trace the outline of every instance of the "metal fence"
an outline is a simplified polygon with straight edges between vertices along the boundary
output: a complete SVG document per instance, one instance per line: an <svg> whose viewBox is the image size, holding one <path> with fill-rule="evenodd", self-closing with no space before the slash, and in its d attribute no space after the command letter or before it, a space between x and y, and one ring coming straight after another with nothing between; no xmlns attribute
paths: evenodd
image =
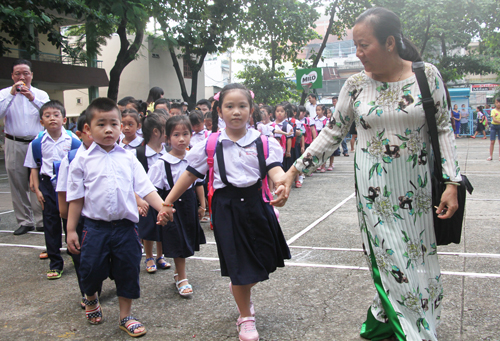
<svg viewBox="0 0 500 341"><path fill-rule="evenodd" d="M26 59L62 64L87 67L87 60L77 57L73 57L66 55L55 54L49 53L39 52L38 55L32 56L30 58L25 56L30 56L26 50L10 48L10 53L3 55L7 57L17 58L28 58ZM95 64L97 68L102 68L103 60L94 60Z"/></svg>

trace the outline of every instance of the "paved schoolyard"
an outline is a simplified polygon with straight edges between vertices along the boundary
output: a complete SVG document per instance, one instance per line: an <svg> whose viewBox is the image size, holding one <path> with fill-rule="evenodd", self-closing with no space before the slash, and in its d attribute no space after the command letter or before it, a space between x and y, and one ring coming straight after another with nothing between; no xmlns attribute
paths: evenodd
<svg viewBox="0 0 500 341"><path fill-rule="evenodd" d="M353 197L353 155L336 157L335 171L307 178L302 189L294 189L286 207L279 210L282 227L291 248L292 258L285 267L272 274L270 280L256 286L253 295L257 316L257 326L262 340L363 340L357 335L375 291L360 249L361 245ZM458 139L457 144L461 168L475 186L474 194L468 197L465 227L461 244L439 248L445 293L441 326L438 330L440 340L500 340L500 291L500 229L498 209L500 202L500 161L487 162L489 140ZM106 280L101 300L105 322L97 326L88 325L79 306L79 294L74 268L69 257L65 255L65 271L61 280L49 281L44 278L49 262L38 260L39 249L43 247L43 235L35 233L19 236L12 236L15 225L5 173L0 170L0 258L0 298L1 340L52 340L64 338L78 340L131 340L124 332L118 329L118 305L113 282ZM155 340L237 340L235 322L238 315L235 304L228 290L228 278L221 278L213 235L206 224L204 228L208 243L191 259L187 261L189 278L195 292L191 299L183 299L176 292L172 277L173 270L160 270L151 276L142 268L141 279L142 298L134 302L133 314L145 324L149 333L142 339Z"/></svg>

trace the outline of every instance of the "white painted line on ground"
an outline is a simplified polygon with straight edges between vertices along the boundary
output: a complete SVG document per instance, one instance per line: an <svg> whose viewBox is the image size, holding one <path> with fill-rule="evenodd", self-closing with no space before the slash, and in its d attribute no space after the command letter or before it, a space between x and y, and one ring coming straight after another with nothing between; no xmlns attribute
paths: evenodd
<svg viewBox="0 0 500 341"><path fill-rule="evenodd" d="M12 192L0 192L0 194L9 194Z"/></svg>
<svg viewBox="0 0 500 341"><path fill-rule="evenodd" d="M301 231L287 241L288 245L292 244L294 242L299 238L317 225L325 219L343 205L348 201L353 198L355 197L355 193L352 193L352 194L341 202L326 213L318 219Z"/></svg>
<svg viewBox="0 0 500 341"><path fill-rule="evenodd" d="M44 235L44 232L30 231L28 232L27 233L27 234L31 234ZM12 233L15 231L4 230L0 230L0 233ZM61 235L64 236L64 234Z"/></svg>
<svg viewBox="0 0 500 341"><path fill-rule="evenodd" d="M285 261L286 266L321 268L341 269L354 270L360 270L367 271L368 267L355 266L337 265L324 264L312 263L301 263L290 261ZM440 272L445 275L470 277L477 278L500 278L500 274L484 273L455 272L445 271ZM0 246L12 247L29 248L40 250L44 250L47 249L43 246L30 245L14 244L0 243ZM191 259L209 261L219 261L219 258L215 257L188 257ZM61 248L60 251L66 251L66 248Z"/></svg>
<svg viewBox="0 0 500 341"><path fill-rule="evenodd" d="M468 198L465 200L470 201L468 200L475 201L500 201L500 199L486 199L472 198Z"/></svg>
<svg viewBox="0 0 500 341"><path fill-rule="evenodd" d="M322 264L306 263L297 263L290 261L285 261L285 265L288 266L302 267L319 268L343 269L348 270L357 270L368 271L368 267L355 266L337 265ZM445 275L456 276L460 276L478 278L500 278L500 274L484 273L457 272L442 271L440 272ZM218 261L218 258L206 257L190 257L190 259L202 260L211 261Z"/></svg>
<svg viewBox="0 0 500 341"><path fill-rule="evenodd" d="M9 213L14 212L14 210L10 210L10 211L1 212L0 215L6 214Z"/></svg>

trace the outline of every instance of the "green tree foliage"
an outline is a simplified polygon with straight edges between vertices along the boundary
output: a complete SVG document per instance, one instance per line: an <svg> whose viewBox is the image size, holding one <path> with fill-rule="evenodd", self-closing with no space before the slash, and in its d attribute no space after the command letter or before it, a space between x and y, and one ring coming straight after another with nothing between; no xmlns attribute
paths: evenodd
<svg viewBox="0 0 500 341"><path fill-rule="evenodd" d="M306 63L302 66L313 68L317 67L318 64L322 57L323 51L325 48L330 34L336 35L339 39L345 34L346 30L354 25L355 18L370 5L369 1L334 0L326 9L325 14L329 16L329 23L324 35L320 49L311 55L310 59L313 60L312 65ZM306 90L304 89L301 96L300 104L304 105L307 94Z"/></svg>
<svg viewBox="0 0 500 341"><path fill-rule="evenodd" d="M314 8L315 4L311 1L285 0L251 0L247 2L248 6L245 18L239 30L239 47L249 52L253 52L257 50L265 51L266 57L270 62L271 69L275 71L276 65L287 61L298 62L297 56L308 42L319 37L313 28L315 27L314 22L319 18L319 14Z"/></svg>
<svg viewBox="0 0 500 341"><path fill-rule="evenodd" d="M473 51L469 51L471 55L465 56L455 52L460 49L467 49L471 41L478 38L485 34L484 25L492 15L497 15L498 9L498 0L493 0L373 0L374 5L386 7L398 14L402 22L404 35L416 44L425 61L433 62L439 68L445 81L453 80L461 78L467 73L482 74L496 71L495 66L488 58L476 58Z"/></svg>
<svg viewBox="0 0 500 341"><path fill-rule="evenodd" d="M243 84L254 92L255 96L255 103L265 103L271 105L275 105L283 101L298 101L300 97L298 92L296 90L296 84L292 81L285 79L284 66L278 66L275 71L267 65L262 66L258 65L251 61L246 61L245 69L237 74L238 78L244 79Z"/></svg>
<svg viewBox="0 0 500 341"><path fill-rule="evenodd" d="M222 52L233 46L236 38L236 32L239 26L243 24L242 17L244 4L242 1L220 0L207 1L203 0L188 0L184 1L172 0L155 0L154 16L162 30L163 36L157 38L157 42L164 45L169 49L181 90L182 97L188 104L190 109L195 106L197 95L198 76L204 62L206 55ZM181 67L178 62L178 58L183 59L184 63L187 63L192 73L191 89L188 93Z"/></svg>
<svg viewBox="0 0 500 341"><path fill-rule="evenodd" d="M36 1L26 0L11 0L0 2L0 31L5 34L0 35L0 57L11 51L7 45L15 45L26 51L27 57L39 54L39 46L38 35L42 34L46 34L49 42L58 48L63 48L63 51L70 52L66 37L59 30L59 26L64 23L63 15L69 15L77 19L84 18L89 18L106 22L107 18L97 11L92 10L81 0L40 0Z"/></svg>
<svg viewBox="0 0 500 341"><path fill-rule="evenodd" d="M94 59L99 50L99 46L105 43L105 38L110 38L112 34L116 33L119 37L120 41L120 47L113 67L110 71L107 97L116 101L118 96L119 86L121 74L127 65L136 59L143 42L146 25L151 15L154 0L84 0L87 6L112 18L112 22L104 22L100 20L87 19L85 26L77 27L73 27L67 32L71 35L76 36L81 48L86 47L84 54L89 60L89 64Z"/></svg>

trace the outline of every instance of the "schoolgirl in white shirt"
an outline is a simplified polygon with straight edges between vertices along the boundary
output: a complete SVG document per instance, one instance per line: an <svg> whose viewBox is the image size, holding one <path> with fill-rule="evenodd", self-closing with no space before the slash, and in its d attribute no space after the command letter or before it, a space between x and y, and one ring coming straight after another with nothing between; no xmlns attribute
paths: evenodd
<svg viewBox="0 0 500 341"><path fill-rule="evenodd" d="M137 135L137 129L141 128L140 117L139 113L133 109L125 109L122 113L122 128L123 138L119 140L119 145L123 148L132 151L135 155L135 149L139 147L143 142L143 138Z"/></svg>
<svg viewBox="0 0 500 341"><path fill-rule="evenodd" d="M192 147L201 141L205 140L211 133L205 129L204 122L204 118L203 113L199 110L194 110L190 112L189 118L193 131L190 142L190 147Z"/></svg>
<svg viewBox="0 0 500 341"><path fill-rule="evenodd" d="M146 201L136 196L137 201L140 214L141 214L138 225L138 230L139 236L143 241L145 256L146 272L151 273L157 272L157 268L164 269L169 269L172 265L164 260L161 239L161 229L156 223L158 212L149 206ZM141 123L145 145L141 145L135 150L137 158L143 166L146 172L153 166L160 157L167 153L164 146L165 142L165 118L155 113L152 113L147 116L143 117ZM153 255L153 246L156 241L157 258L155 259Z"/></svg>
<svg viewBox="0 0 500 341"><path fill-rule="evenodd" d="M195 252L200 250L200 244L206 244L205 237L199 221L206 211L203 184L203 180L198 180L195 187L188 187L173 204L177 213L173 222L169 222L162 230L161 238L163 245L163 253L165 257L174 258L175 270L174 279L180 296L189 296L193 294L193 289L186 276L186 258L193 256ZM186 149L189 145L192 131L192 127L189 120L184 114L180 116L173 116L167 120L165 131L168 144L173 148L170 152L163 155L150 169L148 173L149 178L162 195L164 197L172 188L189 164L186 158ZM198 201L203 205L198 208Z"/></svg>
<svg viewBox="0 0 500 341"><path fill-rule="evenodd" d="M276 140L263 138L258 131L245 129L253 110L253 94L242 85L234 83L226 85L218 95L214 96L213 122L217 122L217 115L225 121L227 127L219 134L210 136L207 143L217 138L213 164L213 186L215 190L211 205L212 219L220 262L222 276L229 276L231 280L230 286L240 313L237 323L240 340L259 340L259 335L255 327L255 312L251 299L251 289L256 283L269 279L269 274L277 268L284 266L284 260L291 257L285 240L273 209L262 197L262 179L268 174L273 180L284 173L281 166L283 152ZM206 144L197 144L188 154L189 167L181 176L165 200L164 207L160 214L165 213L171 220L174 214L171 205L198 178L203 178L208 170ZM269 149L268 157L265 159L262 139L266 139ZM271 202L282 206L284 197L280 197ZM279 186L278 192L282 193L283 187Z"/></svg>

